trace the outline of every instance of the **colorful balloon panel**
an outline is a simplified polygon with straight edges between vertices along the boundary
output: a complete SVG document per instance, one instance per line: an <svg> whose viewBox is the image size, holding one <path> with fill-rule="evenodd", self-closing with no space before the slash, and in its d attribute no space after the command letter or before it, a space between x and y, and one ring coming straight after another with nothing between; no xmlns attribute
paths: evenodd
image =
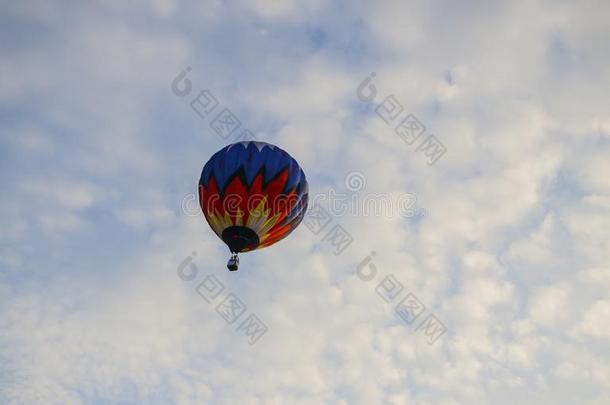
<svg viewBox="0 0 610 405"><path fill-rule="evenodd" d="M216 234L227 244L232 252L244 252L269 246L286 237L299 225L307 209L308 195L308 184L304 173L296 161L288 153L276 146L267 143L248 141L229 145L214 154L204 166L199 183L199 195L200 205L207 221Z"/></svg>

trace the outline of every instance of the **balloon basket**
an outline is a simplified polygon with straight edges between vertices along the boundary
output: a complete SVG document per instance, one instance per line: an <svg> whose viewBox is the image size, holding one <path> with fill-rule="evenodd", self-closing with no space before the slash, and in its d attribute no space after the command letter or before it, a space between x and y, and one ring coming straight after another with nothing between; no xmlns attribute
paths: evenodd
<svg viewBox="0 0 610 405"><path fill-rule="evenodd" d="M239 258L237 254L233 254L228 261L227 266L228 270L231 271L237 271L239 266Z"/></svg>

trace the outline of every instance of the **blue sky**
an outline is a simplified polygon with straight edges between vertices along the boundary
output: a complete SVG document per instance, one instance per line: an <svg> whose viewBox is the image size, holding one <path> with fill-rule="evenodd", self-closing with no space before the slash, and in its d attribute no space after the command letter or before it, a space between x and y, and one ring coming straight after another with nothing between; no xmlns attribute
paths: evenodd
<svg viewBox="0 0 610 405"><path fill-rule="evenodd" d="M0 201L0 403L367 404L609 403L610 399L610 114L609 4L603 1L389 1L257 0L251 1L49 2L29 0L5 5L0 12L0 178L3 191ZM242 255L239 273L226 272L227 250L200 215L188 208L204 163L216 151L237 138L238 132L223 140L189 105L193 98L206 88L258 138L282 147L298 160L308 177L311 197L332 191L363 201L369 196L417 196L418 218L396 212L384 215L334 215L319 234L303 223L290 237L270 248ZM196 289L211 274L224 288L218 300L233 292L248 308L230 325ZM409 145L393 131L397 123L411 113L426 127L421 139ZM410 293L427 308L411 325L396 315L396 304ZM253 345L238 326L253 313L268 329ZM418 325L429 314L441 321L447 330L432 345ZM418 145L433 134L447 150L432 165ZM403 107L398 121L384 122L377 107L389 96ZM189 65L192 93L181 98L172 92L171 82ZM352 242L338 255L327 234L335 225L349 233ZM361 101L356 89L373 71L374 101ZM197 277L184 282L176 270L192 253ZM380 295L390 279L403 286L388 303ZM363 281L358 272L372 264L377 271L373 280ZM348 188L354 174L364 182L355 190Z"/></svg>

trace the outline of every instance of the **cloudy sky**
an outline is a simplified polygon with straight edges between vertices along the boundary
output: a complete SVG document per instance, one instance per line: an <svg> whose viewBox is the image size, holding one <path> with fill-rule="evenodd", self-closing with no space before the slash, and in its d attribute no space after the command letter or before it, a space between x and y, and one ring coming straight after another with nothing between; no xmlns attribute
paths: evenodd
<svg viewBox="0 0 610 405"><path fill-rule="evenodd" d="M27 1L5 2L0 11L0 370L0 402L14 404L552 404L609 404L610 392L610 3L606 1L333 1L313 0L70 2ZM292 235L271 248L242 255L238 273L226 271L227 249L209 228L192 199L203 163L217 150L240 137L246 128L258 139L281 146L299 161L308 177L311 196L331 193L349 195L349 210L340 213L320 205L325 221L310 215ZM374 215L352 208L371 200L417 196L412 209ZM227 107L242 124L234 133L220 137L210 125L219 109ZM212 114L199 116L190 104L205 89L220 103ZM246 308L237 320L226 322L220 309L226 297L237 297ZM396 129L410 113L426 130L417 140ZM264 333L253 334L241 324L254 316L264 324ZM422 311L396 312L402 302L420 303ZM217 296L204 298L208 286L224 286ZM171 84L183 71L188 74L177 90ZM337 230L351 243L336 244Z"/></svg>

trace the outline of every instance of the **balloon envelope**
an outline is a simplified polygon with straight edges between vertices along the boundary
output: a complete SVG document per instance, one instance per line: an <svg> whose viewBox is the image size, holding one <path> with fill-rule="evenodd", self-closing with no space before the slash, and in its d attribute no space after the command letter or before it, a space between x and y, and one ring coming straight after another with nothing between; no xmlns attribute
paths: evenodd
<svg viewBox="0 0 610 405"><path fill-rule="evenodd" d="M307 208L308 196L308 184L304 173L296 161L288 153L276 146L262 142L248 141L229 145L214 154L203 168L199 183L199 195L200 205L207 221L213 230L227 245L233 253L245 252L269 246L288 236L302 220Z"/></svg>

